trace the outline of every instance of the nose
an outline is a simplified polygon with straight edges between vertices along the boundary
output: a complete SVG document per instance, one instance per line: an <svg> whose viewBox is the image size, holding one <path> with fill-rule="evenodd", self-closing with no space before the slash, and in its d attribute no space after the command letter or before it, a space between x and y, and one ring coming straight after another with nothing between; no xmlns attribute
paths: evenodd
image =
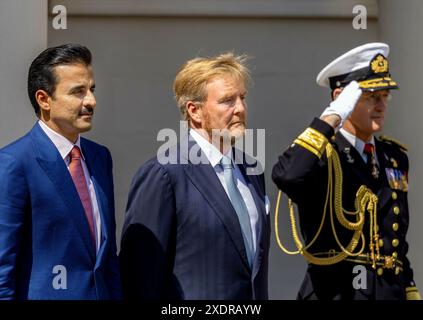
<svg viewBox="0 0 423 320"><path fill-rule="evenodd" d="M91 90L88 90L87 93L84 98L84 106L89 106L93 108L97 107L96 106L96 100L94 94Z"/></svg>
<svg viewBox="0 0 423 320"><path fill-rule="evenodd" d="M246 108L246 104L245 99L246 98L238 97L236 103L234 111L234 113L241 113L245 112Z"/></svg>
<svg viewBox="0 0 423 320"><path fill-rule="evenodd" d="M383 99L378 99L377 103L375 103L375 110L379 112L384 112L386 110L387 106L387 101L381 100Z"/></svg>

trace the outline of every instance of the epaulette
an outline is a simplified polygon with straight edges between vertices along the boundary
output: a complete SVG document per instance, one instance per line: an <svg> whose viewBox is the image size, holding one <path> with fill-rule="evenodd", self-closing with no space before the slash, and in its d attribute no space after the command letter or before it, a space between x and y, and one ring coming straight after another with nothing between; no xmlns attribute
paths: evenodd
<svg viewBox="0 0 423 320"><path fill-rule="evenodd" d="M396 140L389 137L385 135L381 135L380 137L379 135L379 140L398 147L403 151L406 152L408 149L405 145Z"/></svg>

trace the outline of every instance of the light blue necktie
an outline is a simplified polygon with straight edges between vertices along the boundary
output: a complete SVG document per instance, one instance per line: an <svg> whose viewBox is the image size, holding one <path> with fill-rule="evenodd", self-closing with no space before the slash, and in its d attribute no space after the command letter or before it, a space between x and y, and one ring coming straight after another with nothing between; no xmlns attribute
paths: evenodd
<svg viewBox="0 0 423 320"><path fill-rule="evenodd" d="M249 214L247 207L237 186L234 180L233 175L233 168L232 163L230 158L223 156L221 163L223 168L225 181L227 188L229 197L232 204L237 214L238 218L241 228L242 232L248 260L251 269L252 267L254 254L252 233Z"/></svg>

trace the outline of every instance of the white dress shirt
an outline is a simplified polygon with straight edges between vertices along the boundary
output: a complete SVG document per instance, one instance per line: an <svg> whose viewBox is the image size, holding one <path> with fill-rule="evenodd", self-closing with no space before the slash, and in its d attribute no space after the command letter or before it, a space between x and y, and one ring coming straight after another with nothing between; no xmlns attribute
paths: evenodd
<svg viewBox="0 0 423 320"><path fill-rule="evenodd" d="M377 158L375 141L373 135L369 142L365 142L352 134L346 131L345 129L341 128L340 131L341 133L352 146L356 149L363 159L366 164L367 160L367 156L364 152L364 148L366 143L371 143L374 147L376 163L379 165L378 158Z"/></svg>
<svg viewBox="0 0 423 320"><path fill-rule="evenodd" d="M96 251L98 252L100 246L101 232L101 220L100 216L99 207L97 200L95 189L85 162L85 160L80 143L80 137L78 134L78 138L75 144L70 141L47 126L43 121L39 120L38 122L41 128L51 140L58 150L66 165L69 170L70 159L69 154L75 145L78 146L81 151L81 155L82 157L81 161L83 169L87 184L88 190L90 195L93 213L95 233L96 245Z"/></svg>
<svg viewBox="0 0 423 320"><path fill-rule="evenodd" d="M227 194L229 196L225 180L223 168L219 165L223 156L221 152L213 145L194 129L190 129L190 135L197 143L213 168ZM258 211L253 197L238 166L234 164L233 176L236 182L236 184L245 203L249 214L253 240L253 250L256 251L256 227L258 219ZM226 156L232 159L232 153L230 149Z"/></svg>

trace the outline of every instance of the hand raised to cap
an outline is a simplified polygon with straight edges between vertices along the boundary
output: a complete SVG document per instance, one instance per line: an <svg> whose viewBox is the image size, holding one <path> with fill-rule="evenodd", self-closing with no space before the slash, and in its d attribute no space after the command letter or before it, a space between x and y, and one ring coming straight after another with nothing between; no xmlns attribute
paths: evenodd
<svg viewBox="0 0 423 320"><path fill-rule="evenodd" d="M337 98L333 101L330 104L323 112L320 117L323 121L324 120L334 127L342 126L344 122L348 117L354 109L354 108L362 93L362 92L357 81L352 81L345 87ZM332 115L335 115L335 117L328 117Z"/></svg>

